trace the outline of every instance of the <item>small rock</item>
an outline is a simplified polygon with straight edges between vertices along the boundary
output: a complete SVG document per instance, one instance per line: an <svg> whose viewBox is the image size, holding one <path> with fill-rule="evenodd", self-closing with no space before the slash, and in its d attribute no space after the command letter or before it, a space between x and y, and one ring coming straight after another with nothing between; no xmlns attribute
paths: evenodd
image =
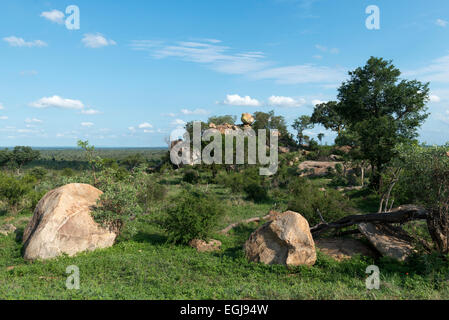
<svg viewBox="0 0 449 320"><path fill-rule="evenodd" d="M205 241L200 239L194 239L189 242L190 246L194 248L199 252L204 252L219 251L221 248L222 243L220 241L212 239L208 242Z"/></svg>
<svg viewBox="0 0 449 320"><path fill-rule="evenodd" d="M0 234L7 236L11 233L15 232L16 231L16 227L14 225L10 224L7 224L0 227Z"/></svg>

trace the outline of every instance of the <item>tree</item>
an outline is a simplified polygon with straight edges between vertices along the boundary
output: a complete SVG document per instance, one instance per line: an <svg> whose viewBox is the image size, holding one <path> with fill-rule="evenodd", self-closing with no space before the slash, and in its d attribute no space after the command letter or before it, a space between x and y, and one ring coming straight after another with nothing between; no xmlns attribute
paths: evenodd
<svg viewBox="0 0 449 320"><path fill-rule="evenodd" d="M7 150L9 149L3 149L5 150L0 150L0 167L4 167L5 166L10 162L11 158L11 153Z"/></svg>
<svg viewBox="0 0 449 320"><path fill-rule="evenodd" d="M288 131L284 116L276 116L273 110L267 113L263 112L254 112L254 118L255 120L251 128L256 131L260 129L264 129L268 130L273 129L277 129L280 134L279 141L279 145L284 146L291 147L295 147L296 145L291 135ZM267 131L267 137L269 134Z"/></svg>
<svg viewBox="0 0 449 320"><path fill-rule="evenodd" d="M94 179L94 185L97 185L98 181L96 174L96 168L101 160L99 157L95 157L95 147L90 145L88 140L84 141L80 140L77 143L78 147L82 148L85 152L85 155L88 162L91 167L92 174Z"/></svg>
<svg viewBox="0 0 449 320"><path fill-rule="evenodd" d="M392 167L396 170L401 170L401 174L396 184L403 201L413 202L423 206L428 210L429 214L427 221L428 229L437 250L443 253L449 252L449 179L449 145L427 147L414 144L410 145L401 144L396 149L398 155L392 162Z"/></svg>
<svg viewBox="0 0 449 320"><path fill-rule="evenodd" d="M20 169L25 165L33 161L38 159L40 156L40 152L36 150L34 150L30 147L22 146L16 146L10 154L10 162L11 162L16 165L19 173Z"/></svg>
<svg viewBox="0 0 449 320"><path fill-rule="evenodd" d="M340 116L337 111L337 101L329 101L329 102L318 104L315 107L312 115L310 121L315 124L322 124L327 130L331 130L336 132L339 134L345 128L343 120Z"/></svg>
<svg viewBox="0 0 449 320"><path fill-rule="evenodd" d="M310 138L304 135L304 130L313 128L313 124L311 121L311 117L306 115L302 115L304 116L301 116L295 120L292 126L297 132L297 140L300 145L305 144L303 143L308 142L309 139Z"/></svg>
<svg viewBox="0 0 449 320"><path fill-rule="evenodd" d="M322 140L324 136L324 133L319 133L317 136L317 137L320 142L321 145L322 141Z"/></svg>
<svg viewBox="0 0 449 320"><path fill-rule="evenodd" d="M429 83L424 84L416 80L400 80L401 72L389 61L379 58L371 57L364 66L349 72L350 78L338 88L338 102L329 102L325 106L319 105L316 109L314 120L329 127L338 128L337 123L344 125L345 130L339 129L341 133L346 131L360 147L362 157L370 162L372 170L371 186L378 190L381 184L381 174L387 163L395 156L394 147L400 143L411 143L417 136L417 130L427 117L426 107L429 97Z"/></svg>
<svg viewBox="0 0 449 320"><path fill-rule="evenodd" d="M217 125L222 125L226 123L232 125L234 125L236 120L236 116L229 115L225 115L223 116L213 116L208 119L208 124L213 123Z"/></svg>

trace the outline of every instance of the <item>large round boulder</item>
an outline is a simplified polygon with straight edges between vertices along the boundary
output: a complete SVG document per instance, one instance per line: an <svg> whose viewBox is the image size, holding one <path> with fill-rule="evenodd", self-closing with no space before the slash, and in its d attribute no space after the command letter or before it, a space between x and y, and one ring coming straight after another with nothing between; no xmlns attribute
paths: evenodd
<svg viewBox="0 0 449 320"><path fill-rule="evenodd" d="M306 219L298 213L291 211L286 212L275 215L272 221L268 222L252 233L249 239L245 242L244 249L247 257L250 261L261 262L266 264L299 265L313 265L316 260L316 252L313 238L311 234L309 225Z"/></svg>
<svg viewBox="0 0 449 320"><path fill-rule="evenodd" d="M91 215L92 206L95 206L102 192L94 187L87 184L68 184L47 193L39 202L34 212L33 217L25 229L23 237L24 247L24 257L26 260L43 259L49 259L64 254L71 256L83 251L109 247L113 245L116 235L96 223Z"/></svg>

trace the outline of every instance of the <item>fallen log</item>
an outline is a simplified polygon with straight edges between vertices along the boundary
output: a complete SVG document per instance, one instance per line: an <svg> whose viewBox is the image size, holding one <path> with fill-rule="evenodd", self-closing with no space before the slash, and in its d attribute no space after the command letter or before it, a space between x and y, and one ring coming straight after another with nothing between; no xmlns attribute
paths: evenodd
<svg viewBox="0 0 449 320"><path fill-rule="evenodd" d="M259 222L262 220L268 220L271 216L270 214L263 217L254 217L249 219L243 220L239 222L233 223L228 226L220 231L221 234L226 234L232 229L236 227L241 224L247 224L253 222Z"/></svg>
<svg viewBox="0 0 449 320"><path fill-rule="evenodd" d="M363 223L399 223L401 224L409 221L418 220L426 220L428 217L428 211L421 207L413 205L403 205L389 212L373 213L362 215L353 215L347 216L335 222L327 223L321 223L310 228L311 232L314 237L332 229L339 229Z"/></svg>

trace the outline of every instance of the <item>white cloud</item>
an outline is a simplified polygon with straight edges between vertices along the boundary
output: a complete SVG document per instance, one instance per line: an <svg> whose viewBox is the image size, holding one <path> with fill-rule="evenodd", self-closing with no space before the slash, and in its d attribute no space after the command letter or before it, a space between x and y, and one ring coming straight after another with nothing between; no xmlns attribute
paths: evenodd
<svg viewBox="0 0 449 320"><path fill-rule="evenodd" d="M312 99L312 105L315 106L319 104L325 103L328 101L323 101L318 99L314 99L313 101Z"/></svg>
<svg viewBox="0 0 449 320"><path fill-rule="evenodd" d="M176 119L172 121L171 124L174 125L178 126L182 126L186 125L186 122L184 120L180 119Z"/></svg>
<svg viewBox="0 0 449 320"><path fill-rule="evenodd" d="M213 41L210 40L201 42L186 41L169 44L162 42L147 40L138 40L132 41L131 46L134 50L145 50L151 53L152 56L158 59L173 57L179 58L183 60L207 65L212 69L219 72L230 74L243 74L260 69L267 65L267 62L261 61L264 57L263 53L258 51L240 52L233 53L229 47L221 45L216 45L221 41L213 39Z"/></svg>
<svg viewBox="0 0 449 320"><path fill-rule="evenodd" d="M291 97L281 96L272 96L268 98L268 100L269 104L273 106L284 107L298 107L303 105L307 102L303 98L295 99Z"/></svg>
<svg viewBox="0 0 449 320"><path fill-rule="evenodd" d="M7 37L3 38L3 40L13 47L41 47L48 46L46 45L48 44L41 40L26 41L22 38L20 38L13 36L9 36L11 37Z"/></svg>
<svg viewBox="0 0 449 320"><path fill-rule="evenodd" d="M157 59L171 58L175 58L191 62L202 64L215 71L227 74L239 74L248 76L251 79L259 80L270 79L282 84L320 83L324 85L331 83L340 83L346 79L347 72L341 67L331 67L312 65L294 65L277 67L273 67L274 62L267 60L263 52L255 51L237 52L230 47L205 41L189 41L170 43L161 41L145 40L133 40L130 45L133 50L145 51L149 52L151 56ZM340 51L336 48L329 48L319 45L315 46L321 51L335 54ZM323 58L320 56L315 56L315 58Z"/></svg>
<svg viewBox="0 0 449 320"><path fill-rule="evenodd" d="M9 118L6 116L0 116L0 120L6 120Z"/></svg>
<svg viewBox="0 0 449 320"><path fill-rule="evenodd" d="M316 83L325 83L342 82L346 77L346 72L340 67L333 68L322 66L318 66L311 64L306 65L298 65L266 69L252 74L251 77L255 79L272 79L281 84L293 84Z"/></svg>
<svg viewBox="0 0 449 320"><path fill-rule="evenodd" d="M81 110L81 113L87 115L96 115L101 113L100 111L92 109L85 109Z"/></svg>
<svg viewBox="0 0 449 320"><path fill-rule="evenodd" d="M27 123L43 123L43 121L39 119L35 118L28 118L24 121Z"/></svg>
<svg viewBox="0 0 449 320"><path fill-rule="evenodd" d="M58 24L64 24L64 20L65 14L62 12L58 10L51 10L53 11L42 12L40 16L48 20Z"/></svg>
<svg viewBox="0 0 449 320"><path fill-rule="evenodd" d="M435 95L431 95L429 96L430 102L432 102L437 103L441 101L441 98L439 96Z"/></svg>
<svg viewBox="0 0 449 320"><path fill-rule="evenodd" d="M146 129L142 132L147 133L154 133L154 130L150 130Z"/></svg>
<svg viewBox="0 0 449 320"><path fill-rule="evenodd" d="M437 25L441 27L446 27L448 25L448 21L442 19L438 19L435 21L436 25Z"/></svg>
<svg viewBox="0 0 449 320"><path fill-rule="evenodd" d="M35 70L24 70L26 71L21 71L20 74L22 76L34 76L38 74L39 73Z"/></svg>
<svg viewBox="0 0 449 320"><path fill-rule="evenodd" d="M142 129L152 128L154 127L150 124L146 122L141 124L138 126L141 130Z"/></svg>
<svg viewBox="0 0 449 320"><path fill-rule="evenodd" d="M84 105L80 100L65 99L59 96L55 95L56 96L48 97L44 97L36 101L29 104L31 107L40 108L47 108L52 107L64 109L84 109Z"/></svg>
<svg viewBox="0 0 449 320"><path fill-rule="evenodd" d="M339 49L337 48L332 48L330 49L325 46L323 46L318 44L314 46L316 47L315 48L322 52L330 52L332 54L337 54L339 53Z"/></svg>
<svg viewBox="0 0 449 320"><path fill-rule="evenodd" d="M449 83L449 55L447 55L436 59L432 61L426 66L418 69L412 70L407 71L403 73L405 77L415 77L422 81L431 82Z"/></svg>
<svg viewBox="0 0 449 320"><path fill-rule="evenodd" d="M92 48L98 48L107 46L112 45L116 45L116 42L112 40L108 39L105 38L102 34L98 33L94 34L84 34L84 38L82 40L83 44L84 42L85 47Z"/></svg>
<svg viewBox="0 0 449 320"><path fill-rule="evenodd" d="M128 127L128 130L132 132L135 132L136 131L135 127L131 126L132 127Z"/></svg>
<svg viewBox="0 0 449 320"><path fill-rule="evenodd" d="M232 94L230 95L228 94L223 104L227 105L240 106L255 106L253 107L261 106L261 103L256 99L252 98L249 96L245 96L243 97L237 94Z"/></svg>
<svg viewBox="0 0 449 320"><path fill-rule="evenodd" d="M2 103L0 103L0 110L4 110L5 109Z"/></svg>
<svg viewBox="0 0 449 320"><path fill-rule="evenodd" d="M95 124L94 123L90 122L83 122L82 121L81 126L86 127L91 127Z"/></svg>
<svg viewBox="0 0 449 320"><path fill-rule="evenodd" d="M210 113L207 110L201 109L190 110L186 109L182 109L181 112L182 113L186 115L206 115Z"/></svg>

